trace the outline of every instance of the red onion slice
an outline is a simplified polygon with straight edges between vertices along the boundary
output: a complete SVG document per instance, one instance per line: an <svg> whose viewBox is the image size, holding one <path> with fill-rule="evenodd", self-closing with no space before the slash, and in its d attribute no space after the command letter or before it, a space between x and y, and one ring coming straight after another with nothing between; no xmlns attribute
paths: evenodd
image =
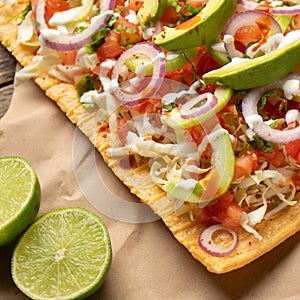
<svg viewBox="0 0 300 300"><path fill-rule="evenodd" d="M288 15L300 14L300 4L296 4L298 5L288 6L280 6L272 8L269 9L269 13L274 14L290 14ZM239 5L249 10L252 10L259 9L260 4L253 1L241 0L239 0Z"/></svg>
<svg viewBox="0 0 300 300"><path fill-rule="evenodd" d="M258 3L251 1L243 0L239 0L239 5L240 5L249 10L253 10L257 8L259 5Z"/></svg>
<svg viewBox="0 0 300 300"><path fill-rule="evenodd" d="M257 104L262 96L265 92L274 88L279 87L288 80L295 79L300 81L300 74L294 74L290 75L284 79L270 84L262 87L256 88L250 91L244 98L242 104L242 109L243 115L247 124L252 131L263 139L272 142L280 144L286 144L293 141L300 139L300 126L293 129L283 131L271 128L270 126L263 122L262 117L258 113L257 108Z"/></svg>
<svg viewBox="0 0 300 300"><path fill-rule="evenodd" d="M291 15L300 14L300 4L292 6L276 7L275 7L269 10L270 13L273 14L287 14Z"/></svg>
<svg viewBox="0 0 300 300"><path fill-rule="evenodd" d="M184 119L195 118L208 113L209 112L217 105L218 101L217 97L213 94L208 92L199 95L193 98L184 104L182 106L180 112L182 118ZM201 104L205 99L205 103ZM196 106L200 104L202 105L200 106Z"/></svg>
<svg viewBox="0 0 300 300"><path fill-rule="evenodd" d="M258 19L267 18L270 20L270 29L269 36L282 32L281 27L277 21L270 15L262 12L254 11L245 11L247 12L242 12L232 17L227 24L224 31L224 38L225 48L227 53L230 58L239 57L243 57L243 53L237 50L235 46L234 39L235 34L239 28L249 25L253 25Z"/></svg>
<svg viewBox="0 0 300 300"><path fill-rule="evenodd" d="M237 233L233 230L222 225L218 224L209 227L204 230L199 237L198 242L199 246L206 252L211 255L218 257L222 257L230 255L236 248L238 244L238 237ZM232 241L229 247L223 247L218 245L214 242L213 235L218 231L225 231L231 234L232 238Z"/></svg>
<svg viewBox="0 0 300 300"><path fill-rule="evenodd" d="M124 52L119 58L114 68L112 75L112 80L116 86L118 82L118 88L115 88L113 92L116 98L126 105L137 105L141 101L154 95L159 88L162 83L162 81L165 71L166 66L165 61L165 56L163 51L152 43L145 42L141 42L136 44ZM152 65L153 69L151 77L145 77L142 71L141 74L137 74L137 77L120 84L119 81L119 77L127 59L131 58L134 54L144 54L149 58ZM143 86L142 90L138 86ZM125 89L129 87L129 91Z"/></svg>
<svg viewBox="0 0 300 300"><path fill-rule="evenodd" d="M81 32L75 34L63 33L58 30L50 29L47 25L44 18L45 8L45 0L38 0L36 10L36 21L40 35L41 44L44 44L48 47L53 49L58 50L66 51L79 49L92 41L92 36L99 30L105 27L113 13L114 4L114 0L107 0L101 1L101 14L93 18L94 20L89 27Z"/></svg>

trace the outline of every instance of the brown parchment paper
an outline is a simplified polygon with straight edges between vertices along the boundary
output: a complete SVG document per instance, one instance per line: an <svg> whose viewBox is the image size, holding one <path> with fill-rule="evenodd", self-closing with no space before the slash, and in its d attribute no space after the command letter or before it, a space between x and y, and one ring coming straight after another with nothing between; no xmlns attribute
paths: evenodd
<svg viewBox="0 0 300 300"><path fill-rule="evenodd" d="M83 162L86 155L85 151L92 151L88 140L80 134L54 103L46 97L43 93L31 80L15 88L11 105L7 113L0 121L0 156L16 155L26 158L34 167L41 183L42 199L39 215L58 207L77 206L84 207L98 214L107 225L111 237L113 252L113 261L105 282L98 292L88 299L126 299L130 300L165 299L265 299L300 299L300 237L299 233L269 253L244 268L222 275L210 274L200 263L193 259L186 249L177 242L169 231L159 219L151 222L137 223L122 222L104 214L96 209L82 190L81 179L96 175L85 168L83 163L74 160L74 139L76 143L76 153L83 147ZM102 161L99 153L94 153L98 174L104 181L105 187L100 193L95 188L95 193L108 203L116 197L125 201L136 201L127 190L112 174ZM14 243L0 248L0 300L28 299L13 284L10 274L10 259ZM89 186L89 192L93 193L94 186Z"/></svg>

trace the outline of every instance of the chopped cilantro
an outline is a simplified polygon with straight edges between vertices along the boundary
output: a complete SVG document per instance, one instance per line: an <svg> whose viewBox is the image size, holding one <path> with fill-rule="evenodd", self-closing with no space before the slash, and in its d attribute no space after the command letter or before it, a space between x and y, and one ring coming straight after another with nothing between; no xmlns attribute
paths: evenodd
<svg viewBox="0 0 300 300"><path fill-rule="evenodd" d="M20 25L22 23L28 13L32 10L32 5L30 0L28 4L22 11L22 15L20 16L18 16L18 18L21 23L17 24Z"/></svg>
<svg viewBox="0 0 300 300"><path fill-rule="evenodd" d="M181 17L183 18L183 22L184 21L191 18L192 17L193 17L199 13L205 6L205 5L202 7L197 8L193 7L189 2L188 4L184 6L183 11L185 12L180 13Z"/></svg>
<svg viewBox="0 0 300 300"><path fill-rule="evenodd" d="M176 103L175 102L171 102L167 104L164 104L163 107L164 111L169 112L173 110L176 106Z"/></svg>
<svg viewBox="0 0 300 300"><path fill-rule="evenodd" d="M181 7L178 3L178 0L169 0L168 3L168 5L174 8L177 13L179 13L181 9Z"/></svg>
<svg viewBox="0 0 300 300"><path fill-rule="evenodd" d="M233 101L236 107L237 112L240 114L242 114L242 104L243 98L245 94L245 91L235 91L234 95L233 96Z"/></svg>
<svg viewBox="0 0 300 300"><path fill-rule="evenodd" d="M287 108L287 99L284 98L282 90L280 88L276 88L266 92L266 93L263 94L259 102L258 109L258 111L261 111L266 105L268 101L268 99L272 99L279 102L279 106L278 110L281 111L284 109L286 110Z"/></svg>
<svg viewBox="0 0 300 300"><path fill-rule="evenodd" d="M118 25L116 29L113 31L116 33L120 33L124 32L129 34L133 34L137 31L133 28L130 28L125 26L119 25Z"/></svg>
<svg viewBox="0 0 300 300"><path fill-rule="evenodd" d="M274 120L270 126L271 128L275 129L280 123L284 122L284 119L282 118L280 119L278 119Z"/></svg>
<svg viewBox="0 0 300 300"><path fill-rule="evenodd" d="M254 135L252 141L249 141L247 142L253 149L263 151L261 152L270 153L274 150L273 149L277 147L276 143L274 143L267 141L264 140L257 135Z"/></svg>
<svg viewBox="0 0 300 300"><path fill-rule="evenodd" d="M28 4L25 8L26 9L23 9L22 13L23 13L22 17L25 18L25 17L32 9L32 5L30 0Z"/></svg>
<svg viewBox="0 0 300 300"><path fill-rule="evenodd" d="M110 19L105 28L102 29L96 32L92 37L92 41L88 44L85 46L88 54L92 54L96 52L99 47L103 44L106 34L111 30L115 22L117 21L118 17L115 15L113 15Z"/></svg>
<svg viewBox="0 0 300 300"><path fill-rule="evenodd" d="M99 47L103 44L106 35L110 30L110 29L105 27L105 28L102 29L96 32L92 37L92 42L91 42L85 46L88 54L92 54L96 52Z"/></svg>

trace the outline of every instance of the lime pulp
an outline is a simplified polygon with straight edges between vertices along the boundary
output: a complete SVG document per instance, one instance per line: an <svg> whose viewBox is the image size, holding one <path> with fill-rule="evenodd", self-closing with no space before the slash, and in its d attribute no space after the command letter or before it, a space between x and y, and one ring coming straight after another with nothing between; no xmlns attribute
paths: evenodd
<svg viewBox="0 0 300 300"><path fill-rule="evenodd" d="M96 292L103 283L111 263L112 253L110 240L108 231L105 225L98 216L82 208L63 208L48 212L36 220L23 235L16 246L13 253L11 266L12 278L19 289L25 294L33 299L82 299Z"/></svg>

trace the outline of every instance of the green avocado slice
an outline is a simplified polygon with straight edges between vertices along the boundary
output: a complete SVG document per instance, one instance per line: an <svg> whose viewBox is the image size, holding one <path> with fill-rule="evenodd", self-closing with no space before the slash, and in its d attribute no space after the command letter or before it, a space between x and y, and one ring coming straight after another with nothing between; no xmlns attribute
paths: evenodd
<svg viewBox="0 0 300 300"><path fill-rule="evenodd" d="M217 97L218 102L216 106L209 112L196 118L184 119L181 117L179 109L175 108L165 116L165 120L164 118L163 123L175 129L180 128L189 128L203 123L214 117L221 109L223 109L231 98L233 92L232 89L226 86L219 86L215 91L214 95Z"/></svg>
<svg viewBox="0 0 300 300"><path fill-rule="evenodd" d="M167 193L167 194L176 199L183 200L194 203L201 203L206 204L225 193L229 188L234 175L234 170L235 158L230 138L228 134L222 130L221 126L217 125L211 134L216 134L216 136L210 140L213 152L212 153L212 167L208 174L200 181L192 180L184 180L179 177L175 176L169 179L169 181L162 187Z"/></svg>
<svg viewBox="0 0 300 300"><path fill-rule="evenodd" d="M226 85L235 90L243 90L265 85L283 78L293 71L298 63L300 62L300 36L297 40L262 56L256 58L243 61L239 63L228 66L226 65L219 69L211 71L203 75L203 79L206 84L217 84Z"/></svg>
<svg viewBox="0 0 300 300"><path fill-rule="evenodd" d="M143 27L144 27L151 22L154 22L161 18L162 15L168 3L168 0L144 0L142 7L139 10L137 14L139 22L142 28Z"/></svg>
<svg viewBox="0 0 300 300"><path fill-rule="evenodd" d="M223 30L227 22L234 13L237 6L237 0L210 0L204 8L196 15L190 19L174 28L164 27L161 33L153 37L153 42L169 51L176 51L199 46L204 45L208 46L214 42Z"/></svg>
<svg viewBox="0 0 300 300"><path fill-rule="evenodd" d="M166 72L170 72L172 71L179 70L184 66L197 55L198 49L199 48L192 48L190 49L185 50L187 51L176 53L172 53L174 54L174 58L168 59L166 59ZM134 72L135 72L137 67L141 65L143 65L150 62L150 60L146 55L142 54L136 54L135 56L128 59L127 59L125 63L128 69ZM151 75L153 67L150 63L146 71L146 75Z"/></svg>

